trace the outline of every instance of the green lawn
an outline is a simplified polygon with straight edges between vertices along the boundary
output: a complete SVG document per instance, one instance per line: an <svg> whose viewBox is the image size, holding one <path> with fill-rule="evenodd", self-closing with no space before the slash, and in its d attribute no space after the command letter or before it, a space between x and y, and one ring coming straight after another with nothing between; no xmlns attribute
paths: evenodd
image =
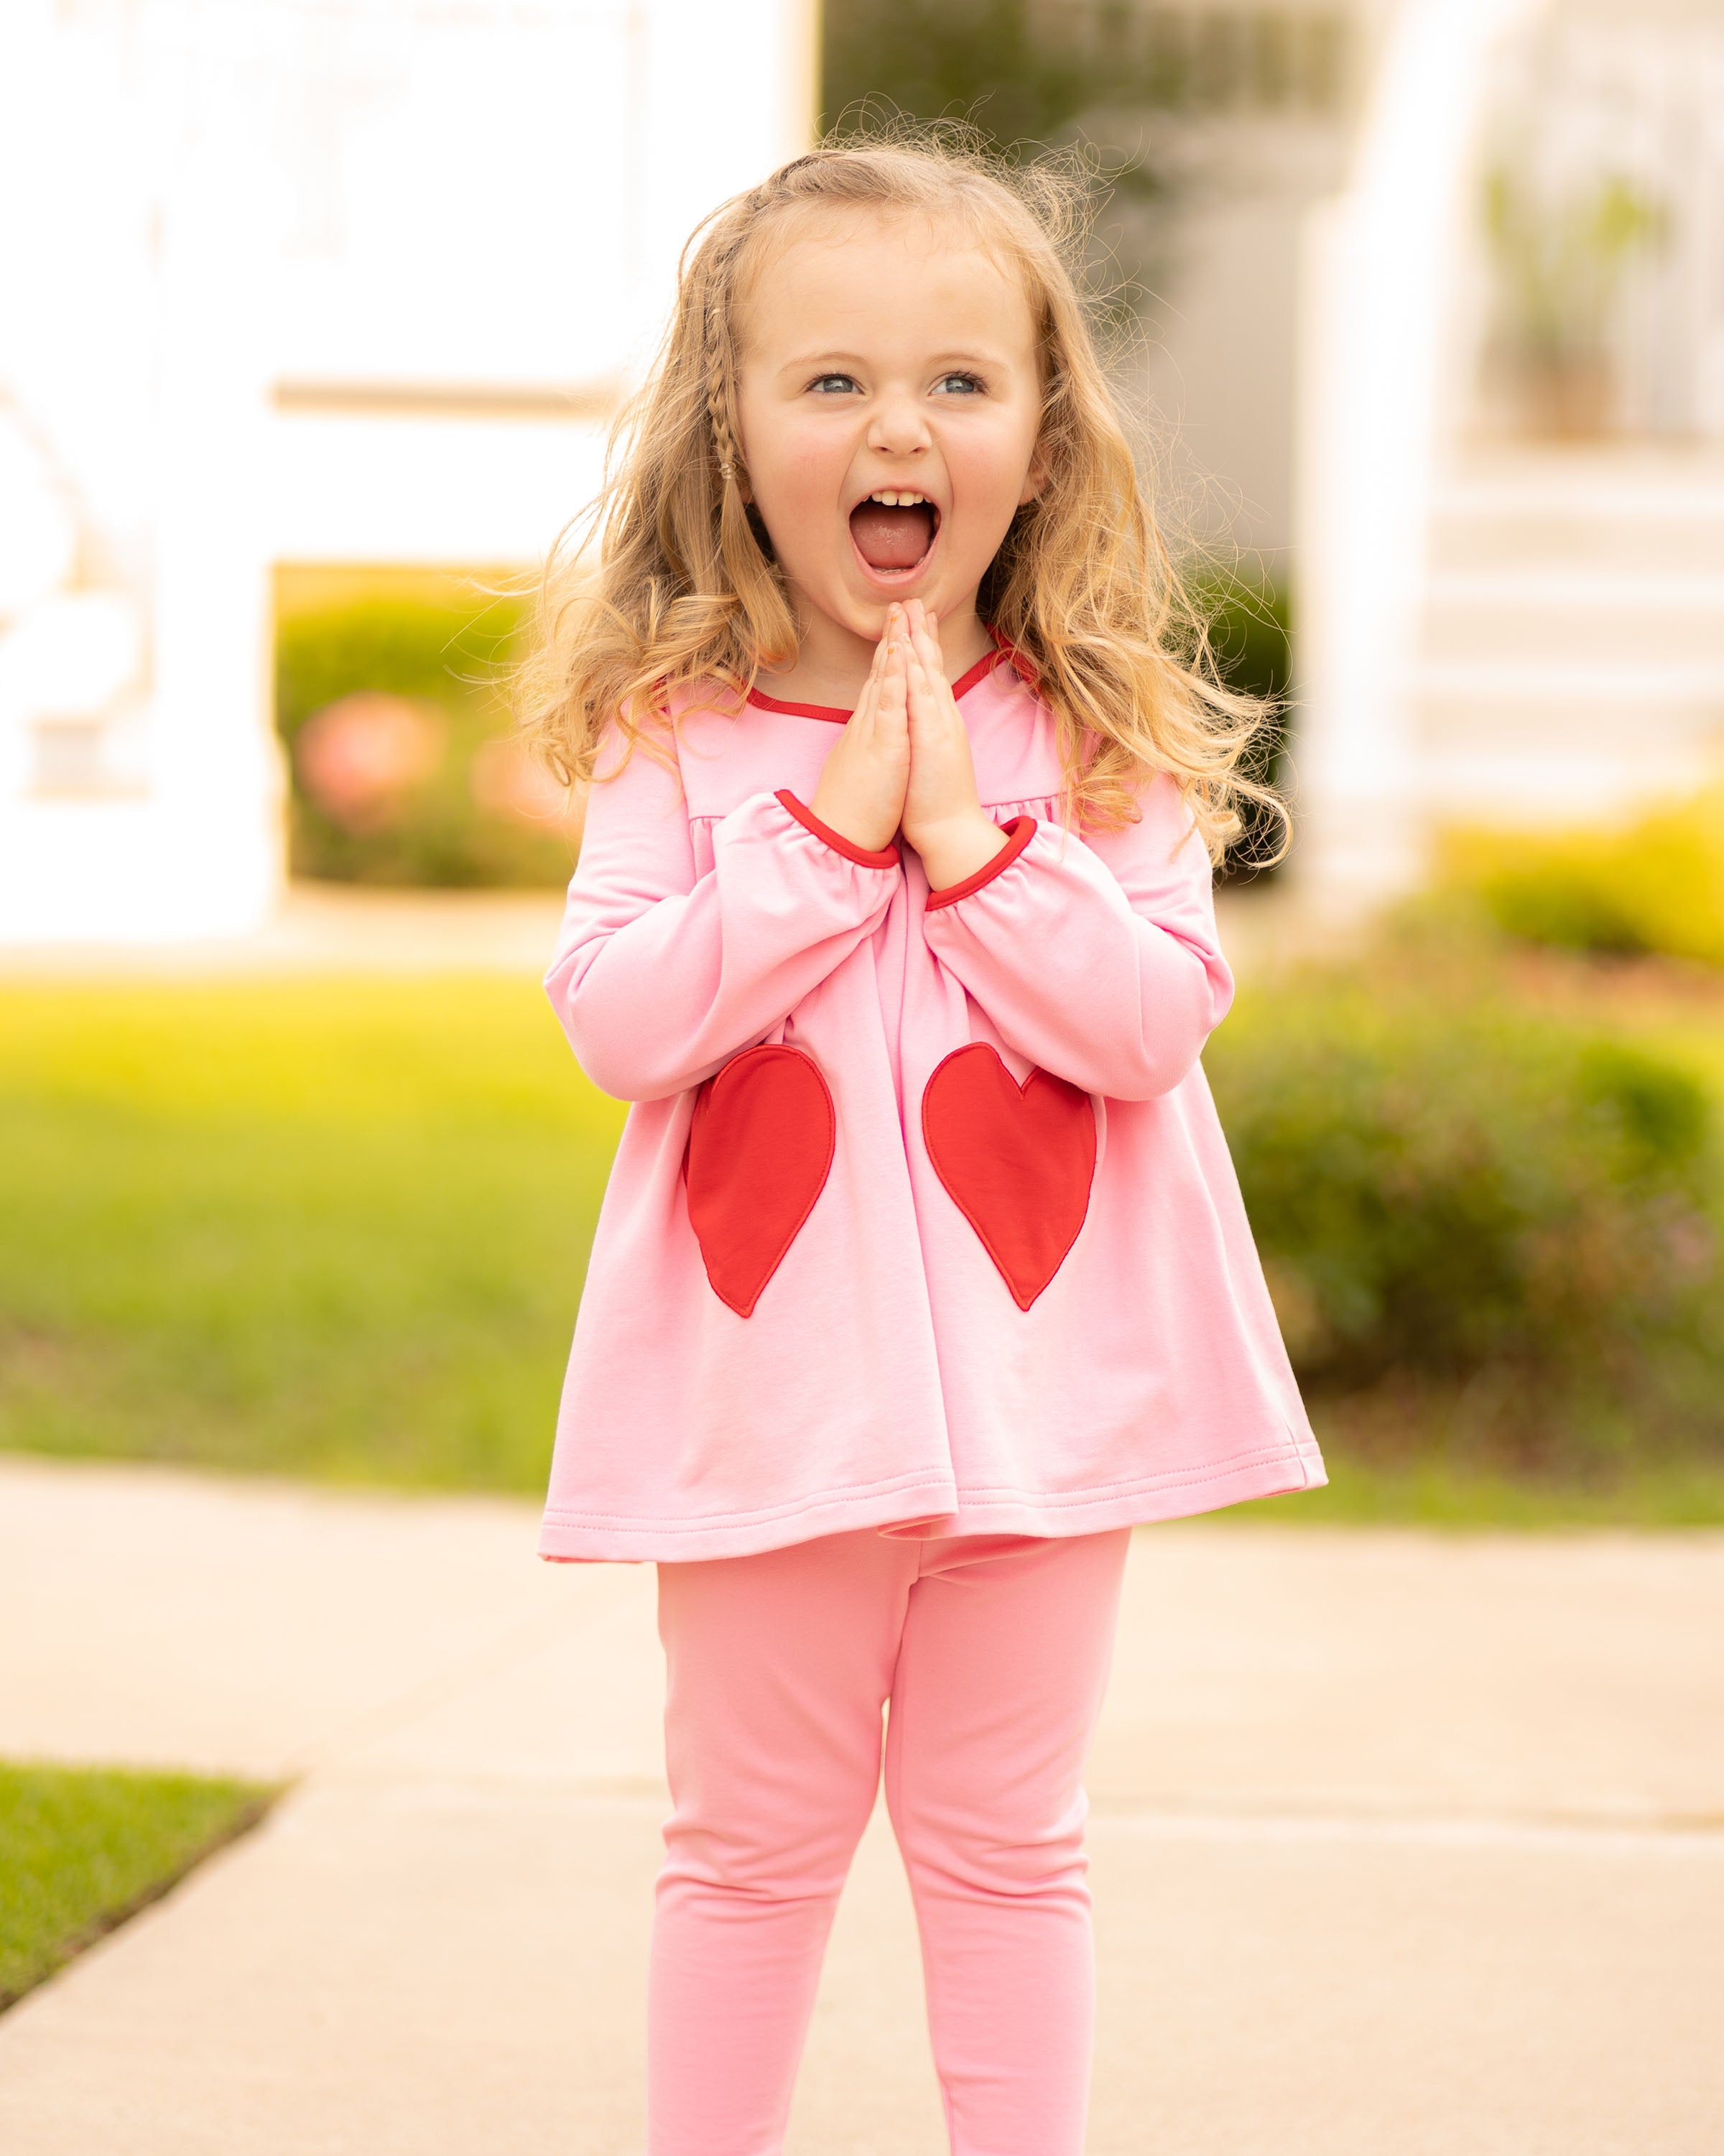
<svg viewBox="0 0 1724 2156"><path fill-rule="evenodd" d="M182 1775L0 1763L0 2010L7 2006L141 1905L162 1894L199 1860L261 1817L271 1792L246 1784Z"/></svg>
<svg viewBox="0 0 1724 2156"><path fill-rule="evenodd" d="M343 1479L530 1491L543 1485L562 1371L598 1206L623 1111L583 1081L536 983L483 978L4 988L0 1007L0 1445L40 1452L168 1460Z"/></svg>
<svg viewBox="0 0 1724 2156"><path fill-rule="evenodd" d="M484 978L0 987L0 1448L170 1460L334 1480L538 1492L543 1488L561 1375L607 1168L623 1111L586 1084L532 981ZM1241 1509L1249 1517L1515 1523L1724 1521L1724 1471L1703 1465L1634 1467L1632 1484L1584 1488L1517 1484L1429 1450L1411 1466L1352 1443L1347 1417L1317 1408L1337 1484L1316 1496ZM1724 1081L1724 1002L1636 1010L1630 1026Z"/></svg>
<svg viewBox="0 0 1724 2156"><path fill-rule="evenodd" d="M1724 1466L1698 1460L1634 1464L1628 1472L1593 1482L1519 1478L1436 1455L1410 1464L1384 1463L1353 1450L1319 1400L1311 1408L1311 1419L1323 1445L1331 1481L1323 1488L1234 1507L1214 1517L1233 1525L1415 1525L1425 1528L1543 1530L1586 1527L1724 1527Z"/></svg>

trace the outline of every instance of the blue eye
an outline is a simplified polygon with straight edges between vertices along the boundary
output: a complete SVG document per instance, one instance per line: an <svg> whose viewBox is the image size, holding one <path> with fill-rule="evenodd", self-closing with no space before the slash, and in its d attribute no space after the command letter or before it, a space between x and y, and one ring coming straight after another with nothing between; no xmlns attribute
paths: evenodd
<svg viewBox="0 0 1724 2156"><path fill-rule="evenodd" d="M970 372L955 372L941 378L937 387L942 391L954 391L966 394L981 394L985 387L980 378Z"/></svg>
<svg viewBox="0 0 1724 2156"><path fill-rule="evenodd" d="M824 394L842 393L856 389L857 385L854 378L845 374L837 372L826 374L816 378L808 387L815 392Z"/></svg>

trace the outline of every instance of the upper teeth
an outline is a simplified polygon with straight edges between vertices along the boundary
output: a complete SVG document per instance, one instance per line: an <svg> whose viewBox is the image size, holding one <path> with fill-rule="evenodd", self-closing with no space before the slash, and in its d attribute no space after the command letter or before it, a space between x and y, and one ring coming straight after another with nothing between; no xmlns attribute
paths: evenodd
<svg viewBox="0 0 1724 2156"><path fill-rule="evenodd" d="M916 506L926 503L926 497L913 491L885 490L875 492L870 498L872 501L890 506Z"/></svg>

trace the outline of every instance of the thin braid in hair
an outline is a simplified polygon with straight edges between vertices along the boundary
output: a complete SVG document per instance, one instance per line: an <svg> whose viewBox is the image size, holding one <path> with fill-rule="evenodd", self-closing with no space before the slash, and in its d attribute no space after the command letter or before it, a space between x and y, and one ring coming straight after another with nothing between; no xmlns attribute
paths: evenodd
<svg viewBox="0 0 1724 2156"><path fill-rule="evenodd" d="M707 365L706 408L721 480L728 486L736 477L736 452L726 408L729 372L724 347L728 340L714 327L711 317L717 309L709 311L706 360Z"/></svg>
<svg viewBox="0 0 1724 2156"><path fill-rule="evenodd" d="M708 287L703 326L704 357L706 374L706 408L721 481L726 488L736 480L739 459L730 409L735 371L735 356L731 323L731 280L735 262L760 214L775 198L785 192L782 182L794 164L748 191L730 234L715 250L708 269Z"/></svg>

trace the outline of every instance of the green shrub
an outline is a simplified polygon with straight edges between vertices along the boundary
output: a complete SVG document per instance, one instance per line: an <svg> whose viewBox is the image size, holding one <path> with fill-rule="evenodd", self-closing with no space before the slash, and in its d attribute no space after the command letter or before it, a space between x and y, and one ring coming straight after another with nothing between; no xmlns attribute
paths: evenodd
<svg viewBox="0 0 1724 2156"><path fill-rule="evenodd" d="M1659 953L1724 967L1724 785L1712 787L1685 804L1656 810L1623 830L1576 829L1545 835L1466 829L1450 834L1444 845L1444 881L1475 896L1499 927L1522 940L1566 948L1624 954Z"/></svg>
<svg viewBox="0 0 1724 2156"><path fill-rule="evenodd" d="M1290 604L1285 587L1217 576L1200 582L1194 595L1208 625L1210 646L1220 675L1229 687L1270 706L1270 716L1252 751L1249 767L1251 776L1272 787L1281 788L1287 776L1288 722L1291 674ZM1222 873L1229 882L1248 881L1276 871L1259 865L1272 857L1285 837L1281 821L1272 814L1248 806L1244 813L1244 831L1229 852Z"/></svg>
<svg viewBox="0 0 1724 2156"><path fill-rule="evenodd" d="M1211 645L1222 675L1230 687L1279 706L1288 697L1290 678L1290 610L1288 593L1284 587L1230 578L1209 579L1199 585L1195 597L1208 621Z"/></svg>
<svg viewBox="0 0 1724 2156"><path fill-rule="evenodd" d="M523 607L513 599L484 600L473 588L450 578L397 594L370 593L285 613L277 624L275 716L293 769L290 860L296 875L380 885L558 886L568 880L572 859L570 837L549 814L536 819L488 796L479 781L487 757L504 749L510 719L498 683L522 628ZM425 769L413 774L381 818L343 817L306 783L306 726L341 700L377 691L427 715L432 726Z"/></svg>
<svg viewBox="0 0 1724 2156"><path fill-rule="evenodd" d="M1721 1214L1711 1095L1686 1070L1597 1029L1516 1009L1487 985L1445 984L1441 962L1407 956L1400 975L1310 978L1249 995L1218 1036L1207 1063L1290 1348L1301 1377L1330 1394L1392 1385L1485 1389L1510 1405L1516 1430L1534 1444L1581 1404L1655 1414L1660 1427L1724 1438L1724 1330L1716 1311L1716 1225Z"/></svg>

